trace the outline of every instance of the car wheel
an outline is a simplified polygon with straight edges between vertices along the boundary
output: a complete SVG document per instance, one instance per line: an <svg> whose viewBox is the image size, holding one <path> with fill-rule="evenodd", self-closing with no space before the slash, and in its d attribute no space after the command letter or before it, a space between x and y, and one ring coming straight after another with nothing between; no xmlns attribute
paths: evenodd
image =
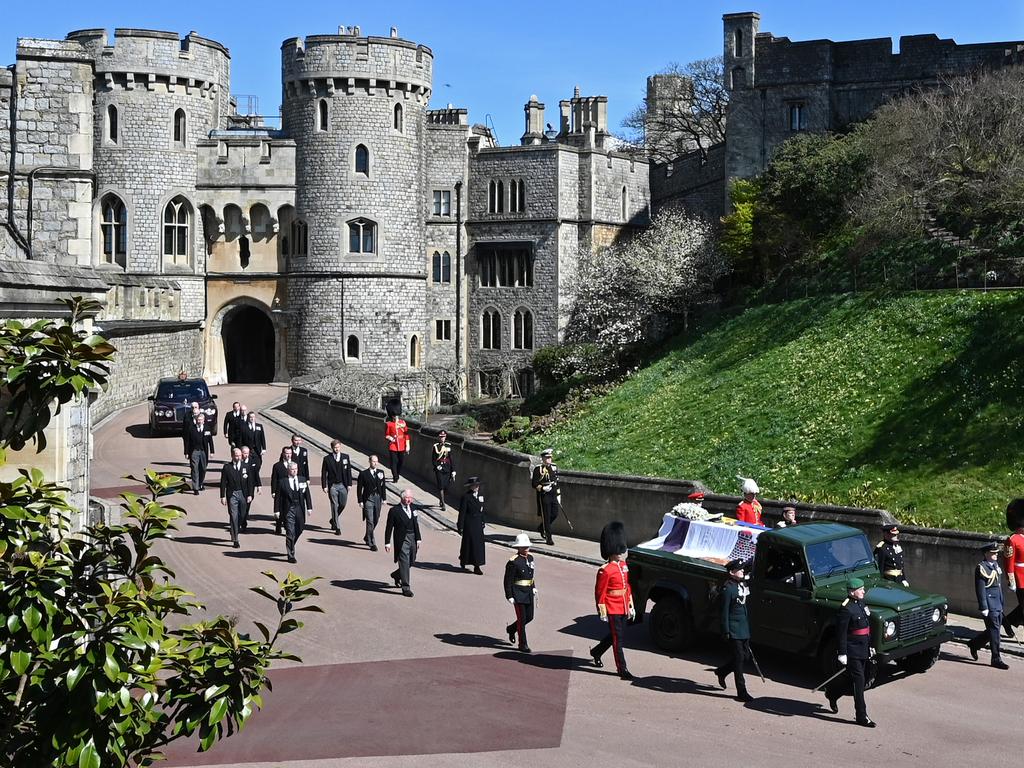
<svg viewBox="0 0 1024 768"><path fill-rule="evenodd" d="M900 669L910 673L923 673L927 671L935 664L939 657L941 647L937 646L921 652L912 654L897 660L897 665Z"/></svg>
<svg viewBox="0 0 1024 768"><path fill-rule="evenodd" d="M652 639L657 646L663 650L671 652L680 652L691 646L695 638L692 618L687 606L682 599L675 595L663 595L655 604L651 612L650 621L650 632Z"/></svg>

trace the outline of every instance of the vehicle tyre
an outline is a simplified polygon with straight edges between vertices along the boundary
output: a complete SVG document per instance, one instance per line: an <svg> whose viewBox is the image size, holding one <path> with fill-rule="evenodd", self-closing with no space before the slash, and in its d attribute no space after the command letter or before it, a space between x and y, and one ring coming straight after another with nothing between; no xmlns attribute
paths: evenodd
<svg viewBox="0 0 1024 768"><path fill-rule="evenodd" d="M651 612L650 621L650 631L652 639L657 646L663 650L671 652L680 652L691 646L695 640L692 617L684 601L675 595L663 595L655 604Z"/></svg>
<svg viewBox="0 0 1024 768"><path fill-rule="evenodd" d="M921 652L909 655L897 660L897 665L900 669L910 673L923 673L927 671L935 664L939 657L941 647L937 646Z"/></svg>

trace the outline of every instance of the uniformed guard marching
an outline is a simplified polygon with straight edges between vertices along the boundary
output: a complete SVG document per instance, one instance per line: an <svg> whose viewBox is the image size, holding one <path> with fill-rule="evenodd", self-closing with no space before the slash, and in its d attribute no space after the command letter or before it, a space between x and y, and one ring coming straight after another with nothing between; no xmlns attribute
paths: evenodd
<svg viewBox="0 0 1024 768"><path fill-rule="evenodd" d="M411 490L406 489L402 491L400 503L390 508L385 527L385 551L391 551L392 540L395 548L394 559L399 567L390 574L396 587L400 587L404 596L413 597L410 585L411 568L414 564L421 544L421 536L418 520L418 514L413 506L413 495Z"/></svg>
<svg viewBox="0 0 1024 768"><path fill-rule="evenodd" d="M743 500L738 504L736 514L736 520L749 524L763 526L762 510L762 506L755 496L759 493L759 485L752 479L744 477L742 485Z"/></svg>
<svg viewBox="0 0 1024 768"><path fill-rule="evenodd" d="M737 692L736 699L743 702L753 701L746 688L744 674L744 667L746 660L750 655L749 641L751 636L746 602L749 595L749 589L744 582L745 576L746 562L736 558L726 565L728 578L721 591L722 607L721 620L722 633L729 646L730 658L714 670L720 687L724 690L726 686L726 679L729 673L733 674Z"/></svg>
<svg viewBox="0 0 1024 768"><path fill-rule="evenodd" d="M279 495L282 480L288 476L288 466L292 461L292 446L285 446L281 452L279 461L273 465L270 480L270 488L273 501L273 510L275 525L275 534L280 536L285 519L284 508L284 497Z"/></svg>
<svg viewBox="0 0 1024 768"><path fill-rule="evenodd" d="M255 500L255 496L260 494L262 485L260 474L262 463L262 459L259 453L250 449L249 446L243 445L240 450L243 465L245 466L253 483L253 500ZM244 532L247 528L249 513L252 507L252 503L247 503L242 518L240 525L240 530Z"/></svg>
<svg viewBox="0 0 1024 768"><path fill-rule="evenodd" d="M531 544L528 534L520 532L513 543L518 553L507 561L504 576L504 590L506 599L515 608L516 620L505 627L510 643L514 643L518 640L518 649L524 653L532 653L527 640L526 625L533 620L536 594L534 557L529 552Z"/></svg>
<svg viewBox="0 0 1024 768"><path fill-rule="evenodd" d="M633 676L627 668L622 645L627 621L636 618L626 561L628 549L624 526L621 522L613 521L605 526L601 533L600 541L601 555L606 562L598 571L595 588L595 597L598 613L602 621L608 621L609 629L608 635L589 651L596 667L603 667L601 657L611 646L618 675L625 680L632 680Z"/></svg>
<svg viewBox="0 0 1024 768"><path fill-rule="evenodd" d="M241 524L243 521L247 505L251 503L254 491L254 482L248 471L247 466L242 463L242 451L238 448L233 448L231 462L223 466L221 470L220 487L220 495L221 505L228 507L230 532L233 548L239 548L238 536Z"/></svg>
<svg viewBox="0 0 1024 768"><path fill-rule="evenodd" d="M377 551L375 535L375 528L378 522L386 492L386 474L379 464L377 455L370 455L369 460L369 466L360 472L357 479L357 501L361 506L365 527L364 543L373 551Z"/></svg>
<svg viewBox="0 0 1024 768"><path fill-rule="evenodd" d="M280 481L278 495L282 500L282 505L286 538L286 551L288 562L293 563L297 562L296 555L296 545L305 527L308 512L311 508L311 496L308 485L308 479L299 475L299 465L293 461L288 464L288 476Z"/></svg>
<svg viewBox="0 0 1024 768"><path fill-rule="evenodd" d="M238 447L249 447L251 451L262 455L266 450L265 432L262 424L257 423L255 412L249 412L246 419L238 423L235 427L235 440Z"/></svg>
<svg viewBox="0 0 1024 768"><path fill-rule="evenodd" d="M484 497L480 489L480 479L474 476L467 479L466 484L467 491L461 499L457 521L457 529L462 538L460 548L459 565L464 570L472 564L474 574L482 575L481 565L486 564L484 530L486 523L484 507Z"/></svg>
<svg viewBox="0 0 1024 768"><path fill-rule="evenodd" d="M848 597L843 603L836 620L836 633L838 648L838 661L845 669L846 674L840 675L824 688L831 712L838 713L838 698L852 693L854 697L856 724L872 728L876 725L867 715L864 693L866 686L868 664L875 653L871 638L870 609L864 604L865 584L861 578L852 578L847 581Z"/></svg>
<svg viewBox="0 0 1024 768"><path fill-rule="evenodd" d="M537 530L544 537L547 544L552 546L553 542L551 530L554 520L558 517L560 505L560 495L557 466L552 463L553 449L547 449L541 452L541 464L534 468L531 483L537 494L537 515L542 518Z"/></svg>
<svg viewBox="0 0 1024 768"><path fill-rule="evenodd" d="M332 452L323 458L321 474L322 490L328 495L331 509L331 527L335 535L340 535L340 517L347 503L348 494L352 483L350 459L348 454L341 452L342 445L340 441L335 439L331 441Z"/></svg>
<svg viewBox="0 0 1024 768"><path fill-rule="evenodd" d="M411 442L407 423L396 413L390 417L386 423L385 433L392 476L392 482L398 483L406 454L411 450Z"/></svg>
<svg viewBox="0 0 1024 768"><path fill-rule="evenodd" d="M1008 637L1014 637L1013 626L1024 625L1024 499L1015 499L1007 506L1006 519L1008 528L1013 532L1007 539L1004 546L1004 563L1009 589L1015 593L1018 605L1003 619L1003 627Z"/></svg>
<svg viewBox="0 0 1024 768"><path fill-rule="evenodd" d="M183 430L184 452L189 461L190 467L192 488L194 495L198 495L200 491L204 489L205 477L210 455L214 453L213 439L210 430L205 423L205 415L199 412L194 423L186 423Z"/></svg>
<svg viewBox="0 0 1024 768"><path fill-rule="evenodd" d="M899 527L895 523L883 528L884 539L876 545L874 556L882 577L887 580L898 583L905 587L909 587L904 565L904 551L899 541Z"/></svg>
<svg viewBox="0 0 1024 768"><path fill-rule="evenodd" d="M975 568L975 586L980 610L986 627L967 643L973 660L978 661L978 651L986 645L990 645L991 655L991 666L1004 670L1010 667L1001 659L1000 648L1000 633L1004 612L1004 602L1002 588L1002 570L997 562L1002 548L999 542L989 542L982 546L983 559Z"/></svg>
<svg viewBox="0 0 1024 768"><path fill-rule="evenodd" d="M438 435L438 441L432 445L432 462L440 509L444 509L446 505L445 494L456 475L456 471L452 453L452 445L447 442L447 431L441 430Z"/></svg>

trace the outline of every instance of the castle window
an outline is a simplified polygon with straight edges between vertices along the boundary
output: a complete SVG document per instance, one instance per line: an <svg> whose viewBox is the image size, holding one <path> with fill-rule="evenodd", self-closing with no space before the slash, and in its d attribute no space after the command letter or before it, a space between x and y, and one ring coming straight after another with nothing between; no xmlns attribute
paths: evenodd
<svg viewBox="0 0 1024 768"><path fill-rule="evenodd" d="M504 246L487 248L483 247L478 251L480 282L480 287L533 287L533 260L528 248Z"/></svg>
<svg viewBox="0 0 1024 768"><path fill-rule="evenodd" d="M354 165L355 173L361 175L370 176L370 154L368 149L364 144L358 144L355 150Z"/></svg>
<svg viewBox="0 0 1024 768"><path fill-rule="evenodd" d="M500 213L504 212L505 206L505 199L504 201L505 190L503 181L499 181L492 180L489 185L488 210L489 213Z"/></svg>
<svg viewBox="0 0 1024 768"><path fill-rule="evenodd" d="M451 217L451 190L433 190L433 207L432 211L434 216L438 216Z"/></svg>
<svg viewBox="0 0 1024 768"><path fill-rule="evenodd" d="M743 31L739 28L735 28L733 34L733 55L738 57L743 55Z"/></svg>
<svg viewBox="0 0 1024 768"><path fill-rule="evenodd" d="M296 219L291 222L290 226L289 241L286 245L286 255L298 257L305 257L308 252L308 228L306 222Z"/></svg>
<svg viewBox="0 0 1024 768"><path fill-rule="evenodd" d="M420 358L419 339L417 335L413 335L410 339L409 346L409 366L412 368L420 368Z"/></svg>
<svg viewBox="0 0 1024 768"><path fill-rule="evenodd" d="M395 131L403 132L403 109L401 104L395 104L393 112L393 127Z"/></svg>
<svg viewBox="0 0 1024 768"><path fill-rule="evenodd" d="M328 131L329 121L329 117L328 104L326 99L321 99L318 103L317 125L317 129L322 132Z"/></svg>
<svg viewBox="0 0 1024 768"><path fill-rule="evenodd" d="M807 129L807 111L806 104L802 102L796 102L788 104L789 122L789 130L794 132L799 131L803 131Z"/></svg>
<svg viewBox="0 0 1024 768"><path fill-rule="evenodd" d="M165 206L163 220L163 256L172 264L186 267L189 263L191 220L191 207L187 200L180 196L174 198Z"/></svg>
<svg viewBox="0 0 1024 768"><path fill-rule="evenodd" d="M351 360L359 360L360 356L360 343L359 338L355 335L348 335L346 342L346 349L345 351L346 359Z"/></svg>
<svg viewBox="0 0 1024 768"><path fill-rule="evenodd" d="M509 190L509 212L516 212L520 213L525 212L525 183L522 179L510 181Z"/></svg>
<svg viewBox="0 0 1024 768"><path fill-rule="evenodd" d="M348 223L349 237L349 253L361 253L372 254L376 252L376 224L368 219L360 218Z"/></svg>
<svg viewBox="0 0 1024 768"><path fill-rule="evenodd" d="M184 109L177 109L174 114L173 123L173 140L175 145L183 148L186 144L186 115Z"/></svg>
<svg viewBox="0 0 1024 768"><path fill-rule="evenodd" d="M452 337L451 332L451 319L440 319L435 321L435 341L450 341Z"/></svg>
<svg viewBox="0 0 1024 768"><path fill-rule="evenodd" d="M442 253L435 251L432 258L432 268L433 282L437 284L451 283L451 258L450 253L446 251Z"/></svg>
<svg viewBox="0 0 1024 768"><path fill-rule="evenodd" d="M621 217L624 221L628 220L628 207L629 203L628 196L628 190L626 186L623 186L621 190Z"/></svg>
<svg viewBox="0 0 1024 768"><path fill-rule="evenodd" d="M272 233L269 210L265 205L257 203L251 206L249 210L250 229L254 240L268 240Z"/></svg>
<svg viewBox="0 0 1024 768"><path fill-rule="evenodd" d="M533 394L535 389L535 377L534 372L530 369L524 369L519 371L516 377L516 381L519 391L519 396L524 398Z"/></svg>
<svg viewBox="0 0 1024 768"><path fill-rule="evenodd" d="M501 317L499 313L496 309L485 309L481 317L481 348L487 350L501 350Z"/></svg>
<svg viewBox="0 0 1024 768"><path fill-rule="evenodd" d="M119 115L117 107L111 104L107 106L106 115L106 138L109 143L116 144L119 142Z"/></svg>
<svg viewBox="0 0 1024 768"><path fill-rule="evenodd" d="M120 198L112 194L108 194L101 200L101 227L103 262L109 264L116 264L124 267L126 262L127 240L127 218L126 209Z"/></svg>
<svg viewBox="0 0 1024 768"><path fill-rule="evenodd" d="M229 204L224 207L223 215L225 239L230 241L238 238L242 236L244 232L243 220L241 208L234 204Z"/></svg>
<svg viewBox="0 0 1024 768"><path fill-rule="evenodd" d="M532 313L529 309L521 308L516 310L514 314L513 337L513 349L528 350L533 348L533 320Z"/></svg>

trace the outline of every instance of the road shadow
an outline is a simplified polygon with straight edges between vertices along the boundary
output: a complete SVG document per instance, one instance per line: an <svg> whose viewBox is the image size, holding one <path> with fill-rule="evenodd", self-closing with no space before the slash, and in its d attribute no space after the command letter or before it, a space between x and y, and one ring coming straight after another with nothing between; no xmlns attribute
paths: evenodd
<svg viewBox="0 0 1024 768"><path fill-rule="evenodd" d="M633 686L661 693L679 693L711 696L717 698L732 698L732 695L721 689L716 685L708 685L684 678L676 678L656 675L642 677L638 675L632 682ZM612 672L614 675L614 663Z"/></svg>
<svg viewBox="0 0 1024 768"><path fill-rule="evenodd" d="M368 547L360 541L356 542L346 540L339 537L332 536L325 538L310 538L307 540L311 543L348 548L364 550L368 551Z"/></svg>
<svg viewBox="0 0 1024 768"><path fill-rule="evenodd" d="M286 553L254 550L248 550L240 549L236 550L232 550L224 552L224 556L240 559L258 559L276 561L287 561Z"/></svg>
<svg viewBox="0 0 1024 768"><path fill-rule="evenodd" d="M577 671L597 671L591 665L590 661L574 657L571 650L544 652L535 652L527 654L514 650L506 650L494 654L494 658L520 662L525 664L546 669Z"/></svg>
<svg viewBox="0 0 1024 768"><path fill-rule="evenodd" d="M186 523L189 527L193 527L209 529L227 529L229 524L226 520L222 522L214 521L195 521Z"/></svg>
<svg viewBox="0 0 1024 768"><path fill-rule="evenodd" d="M456 573L463 573L462 569L458 566L451 563L427 562L416 561L415 567L420 569Z"/></svg>
<svg viewBox="0 0 1024 768"><path fill-rule="evenodd" d="M443 643L461 647L478 648L498 648L507 649L508 645L507 641L489 636L479 634L465 633L451 634L453 633L440 633L433 635Z"/></svg>
<svg viewBox="0 0 1024 768"><path fill-rule="evenodd" d="M147 424L135 424L126 426L125 432L135 439L157 439L165 437L176 437L170 433L164 434L151 432L149 425Z"/></svg>
<svg viewBox="0 0 1024 768"><path fill-rule="evenodd" d="M608 633L608 625L600 620L596 614L587 614L587 615L575 617L573 623L556 631L560 633L595 641L605 637ZM635 630L627 629L626 645L636 647L636 645L629 642L628 636Z"/></svg>
<svg viewBox="0 0 1024 768"><path fill-rule="evenodd" d="M401 591L393 586L393 583L389 582L374 581L366 579L349 579L347 580L333 580L329 583L335 587L358 591L364 591L375 592L395 596L402 596Z"/></svg>
<svg viewBox="0 0 1024 768"><path fill-rule="evenodd" d="M823 703L810 702L774 697L756 697L756 693L750 693L755 696L754 701L745 704L746 708L767 714L782 717L802 717L822 720L828 722L849 722L843 718L831 714Z"/></svg>
<svg viewBox="0 0 1024 768"><path fill-rule="evenodd" d="M180 543L192 544L215 545L230 547L230 539L224 538L224 539L205 536L175 536L170 540Z"/></svg>

